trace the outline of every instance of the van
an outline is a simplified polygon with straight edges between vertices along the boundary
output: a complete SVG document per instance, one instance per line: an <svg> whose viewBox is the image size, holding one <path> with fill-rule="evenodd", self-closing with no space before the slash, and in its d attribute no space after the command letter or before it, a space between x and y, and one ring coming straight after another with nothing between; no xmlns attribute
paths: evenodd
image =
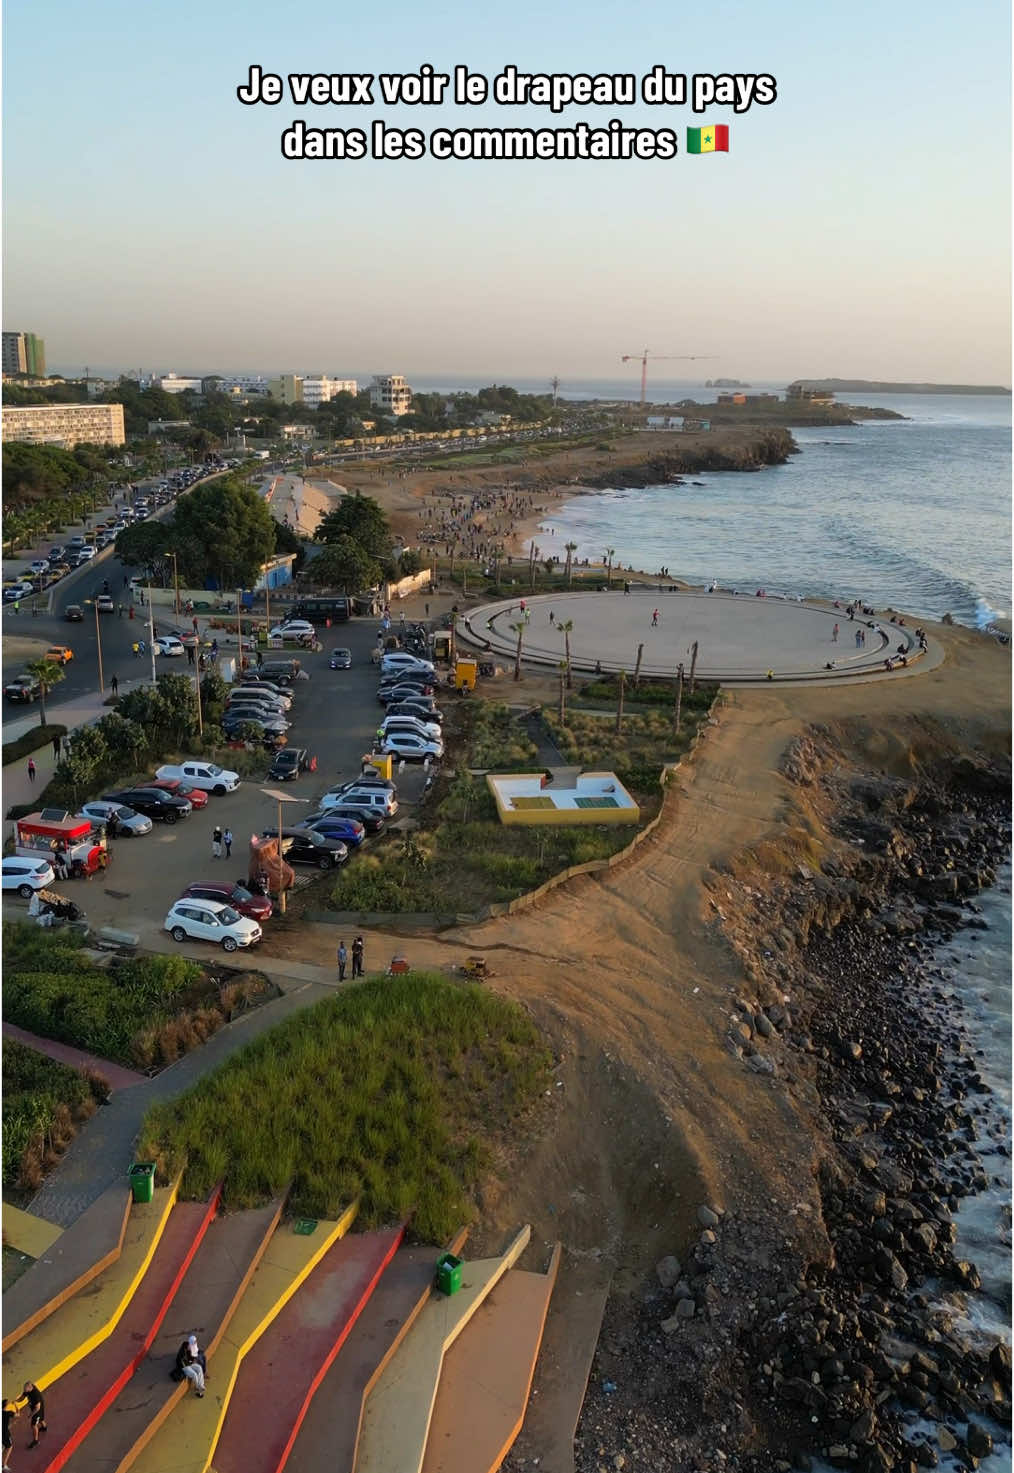
<svg viewBox="0 0 1014 1473"><path fill-rule="evenodd" d="M342 796L342 801L362 808L366 808L388 818L394 817L398 810L398 802L394 792L387 789L370 786L356 786L347 790Z"/></svg>

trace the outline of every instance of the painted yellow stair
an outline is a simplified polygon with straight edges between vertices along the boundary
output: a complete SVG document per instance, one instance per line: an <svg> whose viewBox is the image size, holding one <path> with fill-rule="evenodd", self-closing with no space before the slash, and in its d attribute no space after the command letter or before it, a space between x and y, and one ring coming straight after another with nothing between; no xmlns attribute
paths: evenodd
<svg viewBox="0 0 1014 1473"><path fill-rule="evenodd" d="M435 1296L425 1306L366 1401L354 1473L421 1473L432 1414L445 1353L472 1318L486 1297L518 1259L530 1240L530 1226L523 1227L502 1257L468 1262L463 1267L461 1291L451 1297Z"/></svg>
<svg viewBox="0 0 1014 1473"><path fill-rule="evenodd" d="M147 1271L175 1202L180 1179L170 1187L155 1189L152 1203L134 1204L127 1222L119 1257L111 1266L14 1345L4 1356L4 1373L6 1384L20 1386L29 1378L43 1389L65 1374L113 1332Z"/></svg>
<svg viewBox="0 0 1014 1473"><path fill-rule="evenodd" d="M207 1393L202 1400L191 1394L183 1396L172 1417L133 1462L131 1473L208 1473L243 1359L335 1242L346 1233L355 1217L358 1204L351 1205L338 1221L320 1221L312 1236L297 1236L289 1223L279 1227L273 1235L213 1356L209 1360ZM270 1400L270 1388L265 1387L265 1407Z"/></svg>

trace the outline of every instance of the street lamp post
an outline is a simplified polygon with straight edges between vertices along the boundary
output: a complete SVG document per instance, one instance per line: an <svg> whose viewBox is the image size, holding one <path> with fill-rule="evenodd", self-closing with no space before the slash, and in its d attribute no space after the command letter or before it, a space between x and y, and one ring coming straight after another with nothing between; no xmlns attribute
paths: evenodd
<svg viewBox="0 0 1014 1473"><path fill-rule="evenodd" d="M152 683L153 687L157 684L155 638L154 631L153 609L151 597L151 586L149 581L147 592L149 635L149 644L151 660Z"/></svg>
<svg viewBox="0 0 1014 1473"><path fill-rule="evenodd" d="M237 591L237 620L238 642L237 676L242 673L243 659L242 603L242 588Z"/></svg>
<svg viewBox="0 0 1014 1473"><path fill-rule="evenodd" d="M100 624L97 598L92 600L95 615L99 682L100 694L104 694L104 686L103 663Z"/></svg>
<svg viewBox="0 0 1014 1473"><path fill-rule="evenodd" d="M180 613L179 578L178 577L178 553L169 551L164 555L172 558L174 571L174 609L177 619Z"/></svg>
<svg viewBox="0 0 1014 1473"><path fill-rule="evenodd" d="M309 803L307 798L298 798L275 789L260 789L264 794L276 800L278 811L277 833L279 844L279 859L285 858L282 852L282 833L283 829L282 816L282 804L287 803ZM279 907L282 914L286 914L286 898L285 889L281 882L281 876L279 876Z"/></svg>
<svg viewBox="0 0 1014 1473"><path fill-rule="evenodd" d="M203 737L203 724L202 701L200 682L200 671L196 659L194 668L195 672L195 688L197 708L199 735Z"/></svg>

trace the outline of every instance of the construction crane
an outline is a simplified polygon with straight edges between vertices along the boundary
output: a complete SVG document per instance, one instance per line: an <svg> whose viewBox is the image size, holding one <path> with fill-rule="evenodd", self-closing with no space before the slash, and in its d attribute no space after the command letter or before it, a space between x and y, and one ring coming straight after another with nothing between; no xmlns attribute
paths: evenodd
<svg viewBox="0 0 1014 1473"><path fill-rule="evenodd" d="M621 361L626 362L640 360L642 368L641 377L641 390L640 403L642 407L646 404L647 366L649 357L656 361L695 361L716 356L714 355L662 355L652 354L646 348L641 355L622 355Z"/></svg>

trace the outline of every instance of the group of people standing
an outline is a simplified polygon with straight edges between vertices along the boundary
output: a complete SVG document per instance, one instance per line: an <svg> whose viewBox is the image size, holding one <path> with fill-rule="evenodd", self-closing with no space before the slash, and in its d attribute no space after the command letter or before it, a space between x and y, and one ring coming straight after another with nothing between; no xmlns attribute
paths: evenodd
<svg viewBox="0 0 1014 1473"><path fill-rule="evenodd" d="M363 977L364 947L364 941L362 935L357 935L353 941L351 951L352 979ZM341 939L337 951L338 981L343 982L346 978L346 971L350 957L350 953L346 947L344 939Z"/></svg>

